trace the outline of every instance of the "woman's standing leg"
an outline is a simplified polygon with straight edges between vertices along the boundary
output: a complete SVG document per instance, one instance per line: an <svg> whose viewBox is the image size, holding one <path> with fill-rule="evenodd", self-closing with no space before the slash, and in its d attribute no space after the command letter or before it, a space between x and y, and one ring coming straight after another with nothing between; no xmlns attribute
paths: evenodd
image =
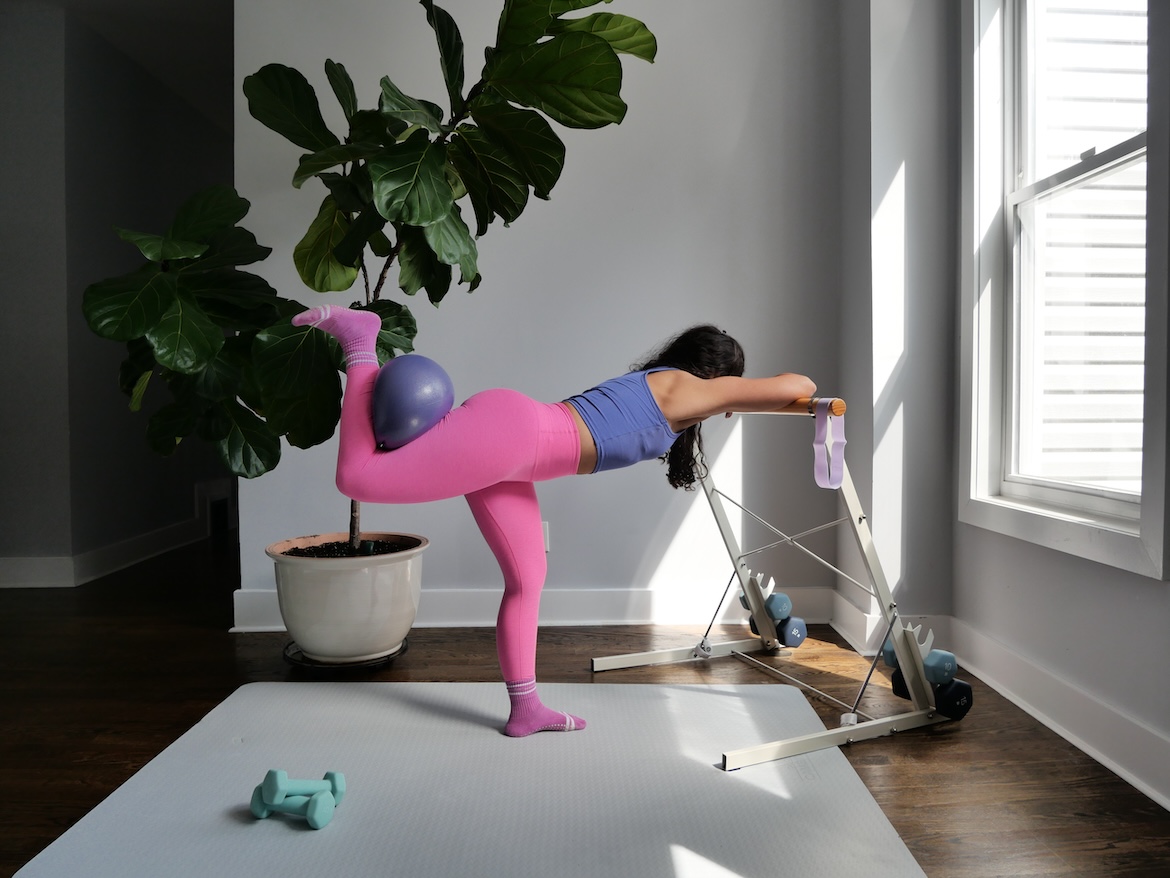
<svg viewBox="0 0 1170 878"><path fill-rule="evenodd" d="M534 485L529 482L504 482L467 495L467 500L481 532L499 563L504 579L504 593L499 610L496 633L499 662L511 703L511 714L505 729L507 735L518 737L541 731L569 731L584 728L586 723L579 717L545 708L536 691L535 659L540 599L547 568L541 515Z"/></svg>

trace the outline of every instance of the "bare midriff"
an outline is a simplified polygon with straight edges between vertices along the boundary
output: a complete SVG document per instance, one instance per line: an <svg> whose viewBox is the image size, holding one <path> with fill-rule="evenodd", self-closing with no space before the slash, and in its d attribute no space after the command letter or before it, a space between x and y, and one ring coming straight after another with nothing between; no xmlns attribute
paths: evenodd
<svg viewBox="0 0 1170 878"><path fill-rule="evenodd" d="M576 426L580 437L581 448L580 461L576 474L588 474L593 472L597 464L597 451L595 442L592 435L580 414L572 404L566 401L564 404L568 410Z"/></svg>

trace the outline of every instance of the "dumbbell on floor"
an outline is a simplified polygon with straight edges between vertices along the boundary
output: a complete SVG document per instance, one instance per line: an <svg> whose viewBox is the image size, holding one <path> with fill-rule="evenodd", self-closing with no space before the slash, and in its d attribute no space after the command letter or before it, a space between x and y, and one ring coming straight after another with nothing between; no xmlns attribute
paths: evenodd
<svg viewBox="0 0 1170 878"><path fill-rule="evenodd" d="M316 830L321 829L328 825L334 814L336 802L332 793L328 791L320 791L310 796L294 795L284 797L280 803L270 803L266 801L262 785L258 785L254 790L250 804L252 815L258 819L265 819L275 813L283 813L305 818L312 829Z"/></svg>
<svg viewBox="0 0 1170 878"><path fill-rule="evenodd" d="M924 670L927 681L933 684L945 684L950 682L954 677L957 667L957 662L954 654L948 651L939 649L932 649L923 659ZM882 649L883 659L887 666L895 669L899 667L895 649L891 640L887 639Z"/></svg>
<svg viewBox="0 0 1170 878"><path fill-rule="evenodd" d="M782 646L794 648L799 647L807 637L807 626L802 617L791 616L775 622L777 637ZM749 617L749 626L752 633L761 636L754 617Z"/></svg>
<svg viewBox="0 0 1170 878"><path fill-rule="evenodd" d="M935 708L940 714L952 720L961 720L969 711L973 704L973 689L969 683L955 677L944 684L934 684ZM892 691L896 696L907 700L911 698L904 676L900 668L896 668L891 677Z"/></svg>
<svg viewBox="0 0 1170 878"><path fill-rule="evenodd" d="M346 789L344 775L340 772L331 771L326 773L322 780L302 780L290 779L284 770L269 770L261 785L265 802L271 805L278 805L288 796L311 796L319 792L329 791L337 804L341 804Z"/></svg>

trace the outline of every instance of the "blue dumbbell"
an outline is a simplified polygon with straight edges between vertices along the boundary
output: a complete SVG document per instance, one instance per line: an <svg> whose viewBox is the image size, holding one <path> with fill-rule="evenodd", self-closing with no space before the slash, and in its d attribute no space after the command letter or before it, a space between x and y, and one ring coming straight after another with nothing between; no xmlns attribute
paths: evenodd
<svg viewBox="0 0 1170 878"><path fill-rule="evenodd" d="M924 668L927 681L938 685L950 683L954 678L957 668L957 664L954 654L948 651L933 648L924 659Z"/></svg>
<svg viewBox="0 0 1170 878"><path fill-rule="evenodd" d="M778 637L782 645L794 648L799 647L807 637L807 627L805 621L800 617L792 616L776 623Z"/></svg>
<svg viewBox="0 0 1170 878"><path fill-rule="evenodd" d="M765 601L765 609L770 617L778 624L782 621L790 617L793 607L791 599L785 594L780 592L773 592Z"/></svg>

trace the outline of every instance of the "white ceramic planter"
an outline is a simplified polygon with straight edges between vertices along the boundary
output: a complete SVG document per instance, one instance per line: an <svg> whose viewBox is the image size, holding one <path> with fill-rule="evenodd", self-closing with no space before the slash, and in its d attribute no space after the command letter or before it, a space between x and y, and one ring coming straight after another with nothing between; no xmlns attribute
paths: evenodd
<svg viewBox="0 0 1170 878"><path fill-rule="evenodd" d="M372 661L399 652L416 617L421 587L421 554L430 544L426 538L412 534L362 533L363 540L406 540L414 546L389 554L338 558L299 557L285 554L289 548L348 540L348 533L331 533L296 538L271 544L265 551L274 562L279 606L287 630L306 658L322 663L339 664Z"/></svg>

